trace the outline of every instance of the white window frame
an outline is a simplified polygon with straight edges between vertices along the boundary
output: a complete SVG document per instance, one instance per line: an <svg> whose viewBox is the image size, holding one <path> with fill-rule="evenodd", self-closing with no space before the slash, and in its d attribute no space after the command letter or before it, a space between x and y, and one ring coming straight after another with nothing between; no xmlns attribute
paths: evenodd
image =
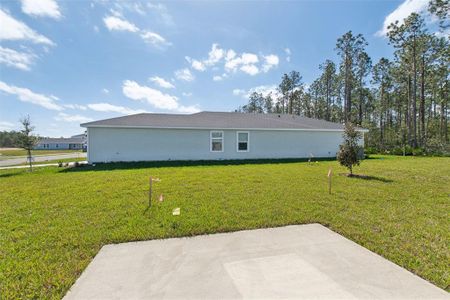
<svg viewBox="0 0 450 300"><path fill-rule="evenodd" d="M237 131L236 134L236 151L239 152L249 152L250 150L250 132L248 131ZM248 137L247 142L247 150L239 150L239 133L246 133Z"/></svg>
<svg viewBox="0 0 450 300"><path fill-rule="evenodd" d="M224 152L224 131L217 130L214 130L210 131L210 152L218 153L223 152ZM222 143L221 151L213 150L213 140L218 140L220 139ZM213 133L221 133L222 137L220 138L213 138Z"/></svg>

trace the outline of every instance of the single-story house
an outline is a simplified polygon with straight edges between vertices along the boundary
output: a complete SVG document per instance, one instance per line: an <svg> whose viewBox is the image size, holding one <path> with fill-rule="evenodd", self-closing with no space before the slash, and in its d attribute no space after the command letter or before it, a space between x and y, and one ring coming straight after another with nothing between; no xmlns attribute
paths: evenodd
<svg viewBox="0 0 450 300"><path fill-rule="evenodd" d="M38 143L35 147L36 150L80 150L85 149L87 141L86 138L86 134L79 134L81 135L76 135L69 138L41 138Z"/></svg>
<svg viewBox="0 0 450 300"><path fill-rule="evenodd" d="M187 115L144 113L102 120L81 124L81 126L87 128L88 150L87 156L90 163L101 162L187 160L257 159L299 158L316 157L335 157L341 143L344 126L341 124L292 115L280 114L261 114L229 112L201 112Z"/></svg>

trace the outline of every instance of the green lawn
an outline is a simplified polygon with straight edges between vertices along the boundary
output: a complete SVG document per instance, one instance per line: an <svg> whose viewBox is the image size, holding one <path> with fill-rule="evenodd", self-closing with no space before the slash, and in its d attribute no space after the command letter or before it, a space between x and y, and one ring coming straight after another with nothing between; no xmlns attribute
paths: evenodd
<svg viewBox="0 0 450 300"><path fill-rule="evenodd" d="M371 176L365 179L334 176L332 196L327 193L327 173L330 166L336 174L346 171L333 161L323 161L316 163L296 162L220 165L208 164L202 165L188 164L181 166L176 163L156 164L121 164L113 168L107 165L67 169L53 167L37 169L32 174L22 170L0 171L0 294L2 299L25 298L61 298L104 244L240 230L245 229L317 222L322 224L449 291L450 279L450 158L439 158L379 156L365 161L354 172ZM150 174L162 180L155 184L155 194L164 193L164 203L155 202L151 209L147 210L147 188ZM174 207L181 207L181 216L171 216Z"/></svg>
<svg viewBox="0 0 450 300"><path fill-rule="evenodd" d="M17 156L27 156L27 151L22 149L4 149L0 148L0 158L3 157L11 158ZM77 152L81 152L81 150L33 150L32 153L33 156L38 155L45 155L60 154L64 154Z"/></svg>

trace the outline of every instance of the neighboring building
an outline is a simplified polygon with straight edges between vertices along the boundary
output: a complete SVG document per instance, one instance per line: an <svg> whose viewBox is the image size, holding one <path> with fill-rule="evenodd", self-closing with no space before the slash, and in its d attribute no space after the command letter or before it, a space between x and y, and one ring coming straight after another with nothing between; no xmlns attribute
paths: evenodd
<svg viewBox="0 0 450 300"><path fill-rule="evenodd" d="M39 142L35 148L37 150L81 150L86 148L86 134L79 134L81 135L76 135L69 138L43 138L39 140Z"/></svg>
<svg viewBox="0 0 450 300"><path fill-rule="evenodd" d="M344 125L326 121L285 114L256 114L217 112L201 112L188 115L170 114L153 114L145 113L85 123L80 126L87 128L88 148L88 159L89 163L100 162L141 161L184 160L259 159L321 157L335 157L342 139Z"/></svg>

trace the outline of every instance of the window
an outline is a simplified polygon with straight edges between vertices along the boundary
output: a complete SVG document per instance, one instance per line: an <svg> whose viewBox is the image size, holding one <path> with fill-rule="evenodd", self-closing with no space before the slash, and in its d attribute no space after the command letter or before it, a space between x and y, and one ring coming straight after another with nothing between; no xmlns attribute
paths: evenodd
<svg viewBox="0 0 450 300"><path fill-rule="evenodd" d="M210 151L213 152L223 152L223 142L224 140L223 135L223 131L211 131L210 134Z"/></svg>
<svg viewBox="0 0 450 300"><path fill-rule="evenodd" d="M237 132L237 151L240 152L248 152L249 150L249 132Z"/></svg>

